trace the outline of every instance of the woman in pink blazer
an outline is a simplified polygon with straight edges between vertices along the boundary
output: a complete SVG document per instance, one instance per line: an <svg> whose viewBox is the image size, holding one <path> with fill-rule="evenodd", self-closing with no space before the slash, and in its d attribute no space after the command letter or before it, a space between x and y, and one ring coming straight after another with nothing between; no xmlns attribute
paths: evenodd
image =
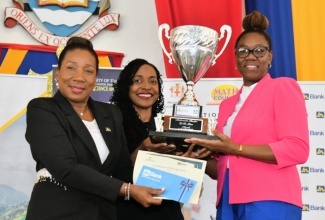
<svg viewBox="0 0 325 220"><path fill-rule="evenodd" d="M217 193L217 220L300 220L302 213L302 195L300 179L296 165L305 163L309 154L309 139L306 107L301 89L294 79L284 77L272 79L268 73L273 56L271 39L265 31L268 26L267 18L256 11L245 17L243 21L244 32L239 36L236 42L236 67L241 73L243 77L243 85L237 94L223 101L220 106L215 133L221 140L215 141L191 138L185 141L206 147L199 154L206 155L206 149L214 153L214 158L208 160L206 173L218 180Z"/></svg>

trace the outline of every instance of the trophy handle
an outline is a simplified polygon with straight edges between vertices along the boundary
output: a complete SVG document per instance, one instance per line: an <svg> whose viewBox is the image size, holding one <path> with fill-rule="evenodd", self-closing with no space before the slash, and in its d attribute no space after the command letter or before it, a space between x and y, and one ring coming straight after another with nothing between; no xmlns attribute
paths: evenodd
<svg viewBox="0 0 325 220"><path fill-rule="evenodd" d="M163 51L169 59L169 63L172 64L173 62L172 55L171 51L169 54L167 51L164 44L162 37L162 33L165 28L165 37L168 39L170 39L170 36L168 34L169 29L170 29L169 25L165 23L166 24L162 24L159 26L158 33L160 35L158 35L161 46L163 50Z"/></svg>
<svg viewBox="0 0 325 220"><path fill-rule="evenodd" d="M227 37L224 45L220 52L216 55L215 56L214 60L212 61L212 65L214 65L215 64L218 57L222 54L229 42L230 38L232 34L232 30L230 26L228 25L223 25L220 29L220 38L218 38L218 41L220 41L224 36L225 29L227 32Z"/></svg>

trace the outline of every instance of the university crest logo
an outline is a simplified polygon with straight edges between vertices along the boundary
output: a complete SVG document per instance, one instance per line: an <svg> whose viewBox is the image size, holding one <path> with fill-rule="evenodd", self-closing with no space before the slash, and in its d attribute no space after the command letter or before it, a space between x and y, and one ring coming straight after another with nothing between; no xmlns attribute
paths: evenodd
<svg viewBox="0 0 325 220"><path fill-rule="evenodd" d="M115 30L119 27L119 14L109 14L110 2L109 0L12 0L15 6L16 7L7 7L5 10L5 26L9 28L13 27L18 23L38 41L46 45L56 46L65 45L66 42L69 36L76 32L93 15L99 15L98 20L76 35L89 39L89 40L95 36L104 29ZM34 13L39 21L33 20L28 16L28 13ZM39 27L36 25L41 22L44 27ZM48 31L41 30L45 27ZM49 31L53 34L49 34L48 32Z"/></svg>

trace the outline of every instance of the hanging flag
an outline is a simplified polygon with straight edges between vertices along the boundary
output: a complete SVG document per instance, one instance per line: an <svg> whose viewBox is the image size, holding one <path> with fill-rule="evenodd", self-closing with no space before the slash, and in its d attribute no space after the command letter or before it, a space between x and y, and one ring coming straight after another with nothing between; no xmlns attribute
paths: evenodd
<svg viewBox="0 0 325 220"><path fill-rule="evenodd" d="M297 79L301 81L325 81L325 75L323 70L324 64L324 57L323 53L325 49L324 39L323 38L325 34L325 27L323 23L325 20L325 15L324 11L325 5L325 1L321 0L305 1L296 0L292 0L293 27L296 63L297 75Z"/></svg>
<svg viewBox="0 0 325 220"><path fill-rule="evenodd" d="M155 1L159 25L166 23L170 26L170 30L178 26L185 25L196 25L205 26L213 29L218 32L220 37L220 28L224 25L228 25L231 27L232 31L231 37L229 42L221 56L216 60L216 64L210 67L203 77L207 78L240 77L240 73L235 69L234 48L236 38L242 31L241 25L242 17L242 1L234 0L206 0L202 1L186 0L168 1L170 0L157 0ZM164 59L167 78L179 78L180 75L174 63L170 65L168 57L164 56ZM217 55L225 43L226 36L218 42ZM166 49L170 50L168 47L169 43L168 39L164 39Z"/></svg>
<svg viewBox="0 0 325 220"><path fill-rule="evenodd" d="M272 66L269 70L272 77L287 76L296 79L296 65L294 46L294 41L292 21L291 0L272 1L254 0L246 0L246 14L250 14L253 10L258 10L268 18L269 22L269 26L267 30L266 30L270 36L272 40L272 48L274 56L273 55Z"/></svg>
<svg viewBox="0 0 325 220"><path fill-rule="evenodd" d="M322 53L325 49L325 45L322 38L325 32L325 27L319 22L325 20L325 16L324 12L325 4L323 0L306 1L294 0L268 1L261 0L245 0L246 14L250 13L254 10L258 10L267 17L270 23L267 31L272 39L274 55L270 71L271 77L287 76L300 81L320 81L325 79L323 71L323 58Z"/></svg>

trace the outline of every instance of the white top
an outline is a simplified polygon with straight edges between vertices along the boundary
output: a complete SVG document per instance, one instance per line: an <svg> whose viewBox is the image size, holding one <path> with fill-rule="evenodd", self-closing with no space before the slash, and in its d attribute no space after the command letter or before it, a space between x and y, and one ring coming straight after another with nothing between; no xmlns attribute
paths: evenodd
<svg viewBox="0 0 325 220"><path fill-rule="evenodd" d="M83 120L82 120L85 125L89 131L94 141L97 148L97 150L99 154L101 162L104 163L104 162L109 154L109 150L104 140L100 131L97 123L95 119L91 122Z"/></svg>
<svg viewBox="0 0 325 220"><path fill-rule="evenodd" d="M231 116L229 117L227 122L223 129L225 135L226 135L229 137L231 137L231 131L232 125L239 111L249 95L254 88L257 84L256 82L255 84L254 84L250 86L243 86L242 91L240 95L239 99ZM229 161L228 159L227 168L229 168Z"/></svg>
<svg viewBox="0 0 325 220"><path fill-rule="evenodd" d="M232 125L240 109L255 86L256 86L256 83L251 86L243 86L242 91L240 95L239 99L231 116L229 117L227 122L223 129L225 135L229 136L230 138L231 134L231 131Z"/></svg>

